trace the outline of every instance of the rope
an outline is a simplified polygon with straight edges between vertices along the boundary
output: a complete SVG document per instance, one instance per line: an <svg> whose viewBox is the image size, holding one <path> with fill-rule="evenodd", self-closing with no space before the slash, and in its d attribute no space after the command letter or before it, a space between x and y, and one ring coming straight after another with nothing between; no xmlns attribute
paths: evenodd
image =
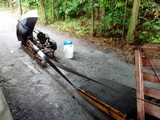
<svg viewBox="0 0 160 120"><path fill-rule="evenodd" d="M136 97L136 98L145 102L147 102L154 105L158 107L160 107L160 104L156 103L146 99L141 99L143 98Z"/></svg>

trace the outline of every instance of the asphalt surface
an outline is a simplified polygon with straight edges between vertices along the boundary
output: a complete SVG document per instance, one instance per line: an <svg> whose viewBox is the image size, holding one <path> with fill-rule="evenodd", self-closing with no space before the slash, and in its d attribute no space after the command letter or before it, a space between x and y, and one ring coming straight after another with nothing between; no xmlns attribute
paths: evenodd
<svg viewBox="0 0 160 120"><path fill-rule="evenodd" d="M15 120L98 120L96 119L105 120L110 120L111 118L91 105L78 95L75 89L67 82L56 72L50 67L43 69L39 67L35 61L34 61L21 49L20 42L17 41L16 32L16 26L18 18L16 15L8 12L0 11L0 16L4 16L0 20L0 63L0 83L4 92L7 101L11 110L12 115ZM107 84L106 80L116 81L114 82L120 83L129 87L135 88L134 67L133 65L125 62L125 58L121 56L109 49L104 52L89 44L81 41L74 37L72 37L66 33L64 33L41 26L37 24L36 28L48 34L53 40L57 42L58 48L55 54L58 59L60 63L73 69L79 72L105 84ZM63 44L63 40L72 40L74 47L74 56L71 60L64 57ZM62 70L62 71L72 82L76 87L78 87L86 85L88 81L85 79L72 74ZM86 87L90 87L89 85Z"/></svg>

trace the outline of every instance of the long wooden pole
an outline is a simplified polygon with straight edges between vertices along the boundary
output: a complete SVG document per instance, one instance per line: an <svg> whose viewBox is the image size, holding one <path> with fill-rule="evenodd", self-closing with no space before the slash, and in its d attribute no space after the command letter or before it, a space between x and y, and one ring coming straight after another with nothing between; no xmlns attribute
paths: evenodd
<svg viewBox="0 0 160 120"><path fill-rule="evenodd" d="M137 118L138 120L142 120L146 119L144 117L145 114L144 109L144 101L141 100L142 99L144 100L144 88L143 83L141 69L142 71L142 62L141 57L140 50L138 47L135 51L135 67L136 81L136 89L137 87L136 91L137 97L141 99L137 99Z"/></svg>
<svg viewBox="0 0 160 120"><path fill-rule="evenodd" d="M126 120L127 119L127 115L123 113L122 113L118 110L101 101L95 97L91 95L83 90L79 88L78 87L77 91L83 98L90 102L101 110L103 111L110 116L117 120Z"/></svg>

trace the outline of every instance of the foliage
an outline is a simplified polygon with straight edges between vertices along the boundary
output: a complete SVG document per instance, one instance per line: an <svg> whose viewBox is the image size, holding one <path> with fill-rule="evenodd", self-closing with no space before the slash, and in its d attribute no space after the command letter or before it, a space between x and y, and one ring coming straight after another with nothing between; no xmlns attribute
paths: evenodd
<svg viewBox="0 0 160 120"><path fill-rule="evenodd" d="M100 0L99 2L101 7L106 7L107 1L105 0Z"/></svg>
<svg viewBox="0 0 160 120"><path fill-rule="evenodd" d="M23 5L31 9L34 9L38 7L39 5L39 4L38 0L24 0Z"/></svg>
<svg viewBox="0 0 160 120"><path fill-rule="evenodd" d="M143 28L143 30L138 30L143 32L140 32L139 36L138 37L140 41L145 42L146 41L152 43L160 43L160 20L159 20L155 22L154 20L149 20L151 21L147 21L142 24Z"/></svg>
<svg viewBox="0 0 160 120"><path fill-rule="evenodd" d="M143 2L141 5L141 9L140 14L139 21L137 29L137 40L140 42L158 43L160 43L160 19L158 18L155 19L155 13L158 9L159 11L160 6L157 4L153 3L153 1L149 2Z"/></svg>
<svg viewBox="0 0 160 120"><path fill-rule="evenodd" d="M3 7L7 7L7 0L0 0L0 7L2 8Z"/></svg>
<svg viewBox="0 0 160 120"><path fill-rule="evenodd" d="M62 31L71 32L69 33L74 34L79 37L85 35L85 34L89 34L90 32L90 28L88 27L89 21L87 23L85 18L80 18L79 20L75 19L63 21L58 21L54 23L55 27L59 30L64 30Z"/></svg>
<svg viewBox="0 0 160 120"><path fill-rule="evenodd" d="M125 1L121 1L117 2L113 1L106 1L108 2L103 3L105 2L100 2L100 4L104 4L102 6L106 5L107 12L106 16L104 16L100 19L104 22L99 22L101 23L97 24L97 30L99 35L110 37L110 36L115 37L122 37L123 33L126 32L127 29L122 29L125 28L126 28L128 22L126 20L124 23L123 19L125 15L125 14L130 15L130 11L132 10L128 10L126 14L124 10L125 5ZM103 1L105 0L100 0ZM123 31L124 30L126 31Z"/></svg>
<svg viewBox="0 0 160 120"><path fill-rule="evenodd" d="M62 30L69 31L70 31L79 36L87 34L92 34L91 32L92 24L91 17L92 13L91 4L91 0L43 0L44 2L45 16L45 20L47 24L51 24L54 23L57 28ZM110 37L114 37L125 38L126 34L128 30L132 8L134 0L94 0L95 20L94 19L95 25L96 35L99 36ZM136 26L135 37L136 41L141 42L159 42L160 36L159 25L160 27L159 18L154 19L155 16L153 10L153 5L155 5L156 10L159 10L160 8L159 4L159 0L142 0L140 8L140 11L137 25ZM22 4L24 13L30 9L38 9L39 17L40 15L40 20L44 20L42 19L41 19L44 13L42 11L41 0L22 0ZM7 6L7 0L0 0L1 2L1 6ZM146 10L149 10L149 14L146 14ZM157 4L154 3L157 2Z"/></svg>
<svg viewBox="0 0 160 120"><path fill-rule="evenodd" d="M61 4L59 6L56 10L55 8L55 13L57 17L57 18L61 19L74 18L79 18L77 17L81 16L85 15L88 11L89 10L88 8L90 7L87 7L89 2L85 0L75 0L77 1L73 0L67 0L65 1Z"/></svg>

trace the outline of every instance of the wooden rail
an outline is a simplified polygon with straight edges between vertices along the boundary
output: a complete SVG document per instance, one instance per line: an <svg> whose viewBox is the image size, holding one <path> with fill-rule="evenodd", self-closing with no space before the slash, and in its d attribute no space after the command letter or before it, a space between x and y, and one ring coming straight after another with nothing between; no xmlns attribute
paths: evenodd
<svg viewBox="0 0 160 120"><path fill-rule="evenodd" d="M144 82L148 81L151 85L153 83L160 84L160 75L157 74L155 69L160 69L160 60L155 58L150 58L150 56L147 56L148 51L150 55L153 56L155 56L151 54L159 54L160 52L160 45L156 44L155 46L148 46L150 47L143 46L135 49L135 68L136 82L136 86L137 102L137 119L140 120L144 120L145 118L145 113L156 117L160 119L160 88L159 90L145 87ZM144 72L144 68L145 66L145 69L150 68L150 72L152 69L152 73L148 72ZM149 99L145 100L145 97L143 96L149 96Z"/></svg>

